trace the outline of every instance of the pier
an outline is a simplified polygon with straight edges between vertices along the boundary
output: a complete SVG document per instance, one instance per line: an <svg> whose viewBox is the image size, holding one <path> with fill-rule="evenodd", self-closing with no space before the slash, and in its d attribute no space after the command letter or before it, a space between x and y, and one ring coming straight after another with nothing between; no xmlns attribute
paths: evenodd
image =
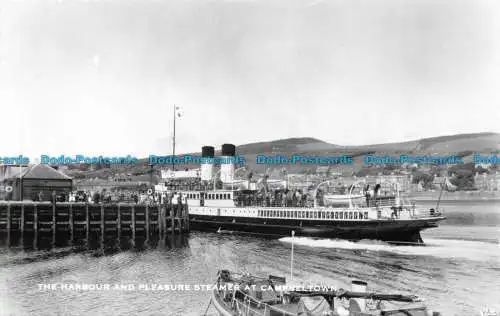
<svg viewBox="0 0 500 316"><path fill-rule="evenodd" d="M21 245L27 247L37 249L42 244L54 247L64 246L88 245L95 243L103 245L108 244L121 245L126 244L134 246L136 242L142 244L157 241L169 235L178 235L190 232L187 205L168 205L118 204L70 203L66 202L56 203L47 202L13 201L0 201L0 243L8 247Z"/></svg>

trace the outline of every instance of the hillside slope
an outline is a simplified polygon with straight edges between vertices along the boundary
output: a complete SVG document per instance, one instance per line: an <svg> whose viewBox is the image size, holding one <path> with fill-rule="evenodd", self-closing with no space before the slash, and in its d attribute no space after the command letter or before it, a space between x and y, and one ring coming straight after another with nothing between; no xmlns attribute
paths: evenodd
<svg viewBox="0 0 500 316"><path fill-rule="evenodd" d="M369 154L386 155L413 154L424 154L443 155L466 152L468 157L475 152L487 154L500 152L500 133L476 133L472 134L461 134L428 138L405 142L368 145L356 146L341 146L333 144L312 137L282 139L238 145L236 149L237 154L245 157L248 167L262 173L267 169L281 168L286 166L256 165L256 155L262 155L274 156L279 155L290 156L294 154L313 156L327 156L350 155L355 157L355 169L359 170L362 164L362 156ZM151 170L147 165L147 159L141 159L141 165L106 168L95 171L77 171L82 177L107 177L124 172L136 175L146 174ZM313 171L318 166L310 165L287 165L289 172ZM352 168L353 166L334 166L339 171ZM194 165L187 165L179 168L195 168L200 166ZM155 166L155 173L159 175L160 166ZM190 153L194 155L200 155L200 153ZM216 155L220 154L217 147Z"/></svg>

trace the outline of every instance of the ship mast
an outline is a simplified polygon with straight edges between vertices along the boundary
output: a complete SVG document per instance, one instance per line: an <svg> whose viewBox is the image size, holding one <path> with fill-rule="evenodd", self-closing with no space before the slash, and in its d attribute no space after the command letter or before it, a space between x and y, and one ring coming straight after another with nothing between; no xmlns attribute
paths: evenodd
<svg viewBox="0 0 500 316"><path fill-rule="evenodd" d="M173 139L172 156L172 169L174 172L175 168L174 158L175 156L175 149L176 139L175 141L176 133L176 108L177 108L174 103L173 116Z"/></svg>

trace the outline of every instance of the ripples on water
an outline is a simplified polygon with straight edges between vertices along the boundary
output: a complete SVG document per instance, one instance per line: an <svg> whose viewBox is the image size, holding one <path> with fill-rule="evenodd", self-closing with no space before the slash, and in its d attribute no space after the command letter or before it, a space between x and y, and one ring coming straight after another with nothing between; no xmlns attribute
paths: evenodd
<svg viewBox="0 0 500 316"><path fill-rule="evenodd" d="M39 291L39 283L79 283L138 284L142 283L173 284L212 284L218 269L222 268L265 275L271 274L289 276L291 238L265 239L252 236L194 232L187 236L170 238L150 249L121 251L60 248L47 251L27 251L0 248L0 315L132 315L136 314L157 315L201 315L209 302L209 293L200 291ZM446 315L479 315L479 310L486 306L500 311L500 273L498 231L500 224L500 214L496 203L447 204L447 220L440 228L424 231L425 247L396 246L374 241L352 242L340 240L322 240L298 237L294 238L294 281L312 282L347 288L352 279L362 279L368 282L371 289L378 291L391 291L416 294L426 300L431 309L441 311Z"/></svg>

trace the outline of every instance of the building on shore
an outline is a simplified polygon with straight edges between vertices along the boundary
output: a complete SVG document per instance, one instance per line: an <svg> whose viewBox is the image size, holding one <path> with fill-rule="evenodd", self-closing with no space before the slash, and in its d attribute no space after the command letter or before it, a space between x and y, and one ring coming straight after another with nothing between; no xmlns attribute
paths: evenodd
<svg viewBox="0 0 500 316"><path fill-rule="evenodd" d="M73 182L72 178L53 168L47 165L40 164L29 166L2 166L2 171L0 175L0 181L4 192L0 198L11 200L43 200L48 201L52 200L53 192L57 195L68 195L71 191L73 186Z"/></svg>
<svg viewBox="0 0 500 316"><path fill-rule="evenodd" d="M500 189L500 173L497 172L493 174L488 174L484 173L482 174L476 173L474 177L474 185L478 190L487 191L499 191Z"/></svg>
<svg viewBox="0 0 500 316"><path fill-rule="evenodd" d="M397 183L400 191L403 192L411 192L413 188L412 183L412 176L410 175L400 175L393 174L389 175L383 175L371 176L369 175L364 177L365 181L368 183L379 183L377 184L387 183L391 184Z"/></svg>

